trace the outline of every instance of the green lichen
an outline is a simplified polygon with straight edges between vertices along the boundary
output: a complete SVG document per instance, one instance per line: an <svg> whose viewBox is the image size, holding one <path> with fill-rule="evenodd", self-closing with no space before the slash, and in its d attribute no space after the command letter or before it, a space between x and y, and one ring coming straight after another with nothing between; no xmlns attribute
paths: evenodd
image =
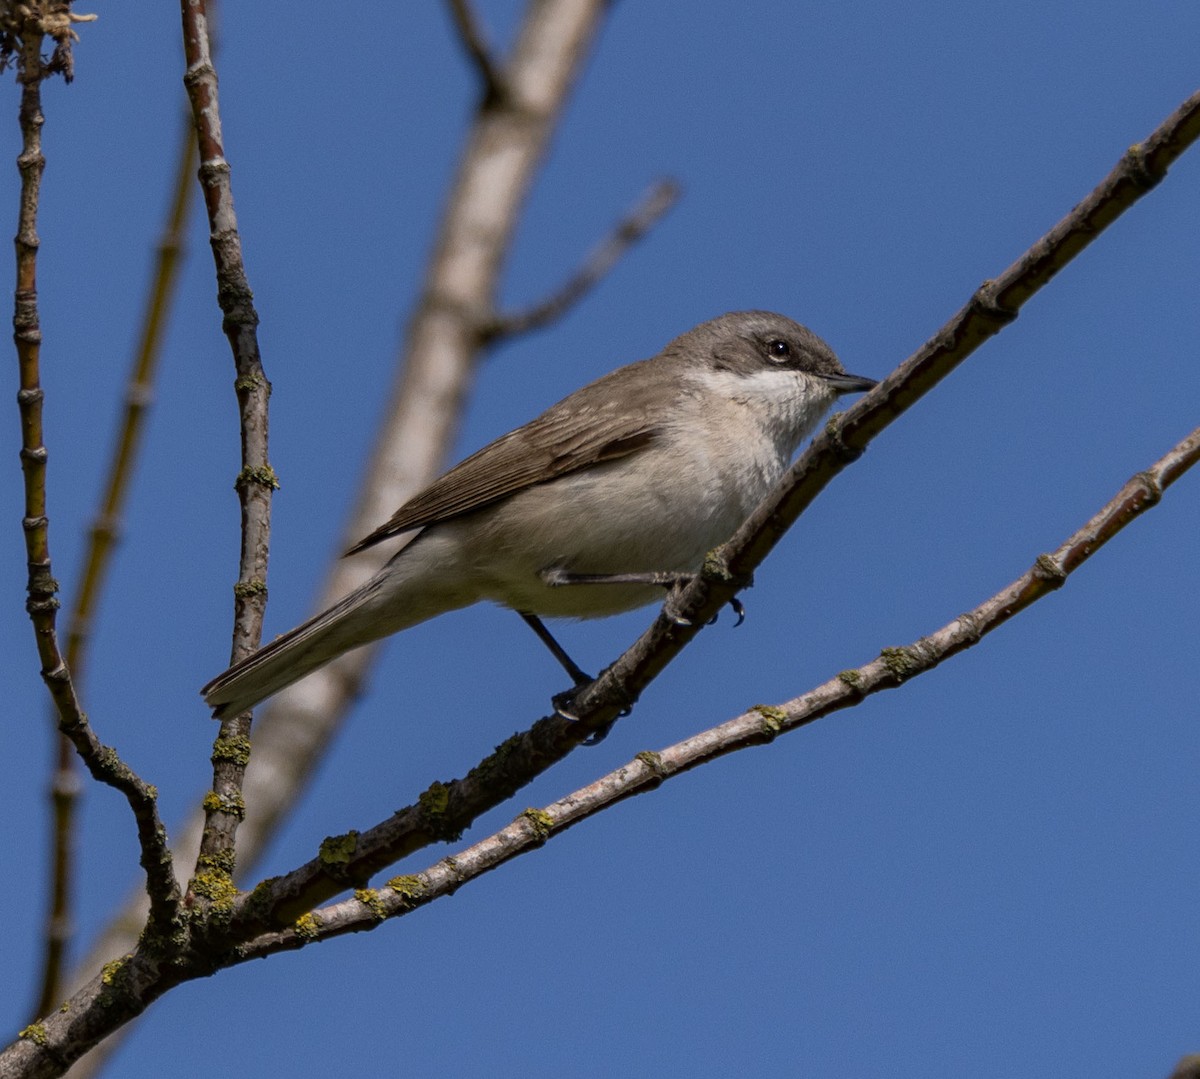
<svg viewBox="0 0 1200 1079"><path fill-rule="evenodd" d="M543 810L531 807L522 812L521 817L528 821L531 825L536 839L541 842L548 838L555 826L555 822L552 816Z"/></svg>
<svg viewBox="0 0 1200 1079"><path fill-rule="evenodd" d="M251 747L250 739L242 734L219 738L214 742L211 758L212 763L220 761L229 761L244 767L249 762Z"/></svg>
<svg viewBox="0 0 1200 1079"><path fill-rule="evenodd" d="M888 670L898 681L902 681L912 674L920 671L922 664L912 648L904 647L889 647L881 650L880 656Z"/></svg>
<svg viewBox="0 0 1200 1079"><path fill-rule="evenodd" d="M463 831L446 818L450 807L450 788L444 784L436 781L418 796L418 805L422 813L425 827L431 836L442 841L452 841L458 839Z"/></svg>
<svg viewBox="0 0 1200 1079"><path fill-rule="evenodd" d="M235 597L247 599L267 595L268 591L267 584L262 578L256 577L233 584L233 590Z"/></svg>
<svg viewBox="0 0 1200 1079"><path fill-rule="evenodd" d="M319 917L314 912L308 912L294 921L294 930L299 937L307 941L315 940L318 936L321 925Z"/></svg>
<svg viewBox="0 0 1200 1079"><path fill-rule="evenodd" d="M280 877L269 877L257 883L246 898L246 911L248 916L252 918L260 918L266 914L273 898L273 888Z"/></svg>
<svg viewBox="0 0 1200 1079"><path fill-rule="evenodd" d="M660 754L653 751L642 751L637 753L635 758L642 763L655 775L660 777L666 775L666 770Z"/></svg>
<svg viewBox="0 0 1200 1079"><path fill-rule="evenodd" d="M387 910L379 892L374 889L357 889L354 894L356 899L368 909L373 917L379 920L384 920L387 916Z"/></svg>
<svg viewBox="0 0 1200 1079"><path fill-rule="evenodd" d="M359 832L354 829L342 835L326 837L322 842L319 849L319 860L327 867L339 867L347 865L356 853L358 845Z"/></svg>
<svg viewBox="0 0 1200 1079"><path fill-rule="evenodd" d="M240 820L244 819L245 813L245 807L244 800L240 792L235 795L228 795L223 797L216 792L211 790L203 797L202 806L206 812L224 812L236 817Z"/></svg>
<svg viewBox="0 0 1200 1079"><path fill-rule="evenodd" d="M280 485L277 475L271 466L267 465L256 467L247 466L240 471L235 481L234 488L239 489L254 484L273 490L279 489Z"/></svg>
<svg viewBox="0 0 1200 1079"><path fill-rule="evenodd" d="M398 895L406 908L410 908L423 898L427 890L426 884L420 877L413 875L401 875L390 879L386 882L386 886Z"/></svg>
<svg viewBox="0 0 1200 1079"><path fill-rule="evenodd" d="M122 958L108 962L102 968L101 975L102 983L106 986L112 986L125 966L127 961L127 956Z"/></svg>
<svg viewBox="0 0 1200 1079"><path fill-rule="evenodd" d="M856 691L862 689L863 679L861 673L858 669L847 669L840 672L837 677L845 686Z"/></svg>
<svg viewBox="0 0 1200 1079"><path fill-rule="evenodd" d="M238 894L229 872L219 869L209 869L197 873L190 883L190 891L209 900L214 904L229 905Z"/></svg>
<svg viewBox="0 0 1200 1079"><path fill-rule="evenodd" d="M751 707L750 711L757 713L762 717L764 732L772 736L781 732L788 715L783 709L773 706L759 704Z"/></svg>
<svg viewBox="0 0 1200 1079"><path fill-rule="evenodd" d="M255 390L261 387L265 387L269 395L271 391L271 384L257 372L254 372L249 374L241 376L235 380L234 387L236 392L247 392Z"/></svg>
<svg viewBox="0 0 1200 1079"><path fill-rule="evenodd" d="M422 811L428 816L439 816L444 814L449 804L449 788L444 784L436 780L423 792L419 795L418 803Z"/></svg>
<svg viewBox="0 0 1200 1079"><path fill-rule="evenodd" d="M236 864L236 852L230 848L202 854L198 860L198 864L201 868L221 871L231 876Z"/></svg>
<svg viewBox="0 0 1200 1079"><path fill-rule="evenodd" d="M48 1044L48 1034L44 1025L40 1023L34 1023L27 1026L20 1031L18 1036L23 1039L28 1040L39 1046L43 1047Z"/></svg>

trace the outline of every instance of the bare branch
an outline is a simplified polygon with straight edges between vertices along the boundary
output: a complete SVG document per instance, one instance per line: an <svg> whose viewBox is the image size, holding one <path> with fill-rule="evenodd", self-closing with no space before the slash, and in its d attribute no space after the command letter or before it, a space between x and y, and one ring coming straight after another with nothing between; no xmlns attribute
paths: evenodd
<svg viewBox="0 0 1200 1079"><path fill-rule="evenodd" d="M149 406L169 308L173 298L185 240L185 225L192 195L196 148L189 114L182 125L177 168L167 220L158 245L156 264L147 298L140 341L133 357L122 416L99 507L90 530L82 577L67 624L65 656L76 685L80 685L93 620L108 572L140 444L146 411ZM71 932L73 887L75 811L80 788L72 745L62 736L57 741L55 772L51 786L53 826L49 904L41 985L33 1015L42 1015L60 1000L64 951Z"/></svg>
<svg viewBox="0 0 1200 1079"><path fill-rule="evenodd" d="M463 47L478 69L484 88L484 102L497 100L502 95L504 86L503 73L485 37L476 12L472 8L470 0L448 0L451 15Z"/></svg>
<svg viewBox="0 0 1200 1079"><path fill-rule="evenodd" d="M358 889L353 898L293 917L290 928L261 935L241 949L241 958L255 958L347 933L372 929L384 919L400 916L446 895L517 856L535 849L571 826L634 795L654 790L676 775L747 747L771 743L779 734L796 730L826 715L858 704L865 696L902 685L979 642L983 637L1064 584L1068 576L1133 520L1159 502L1165 490L1200 459L1200 427L1150 467L1132 477L1103 508L1052 553L1039 556L1028 571L978 607L906 647L885 649L879 658L858 668L847 670L805 694L776 706L755 706L735 718L657 752L644 752L605 776L542 809L527 809L505 828L420 873L394 878L378 889Z"/></svg>
<svg viewBox="0 0 1200 1079"><path fill-rule="evenodd" d="M347 838L349 853L333 867L321 856L271 884L271 902L239 907L239 916L263 918L278 904L280 919L291 918L349 887L364 884L373 873L424 846L459 835L482 812L495 807L563 757L592 732L611 726L626 706L704 626L734 594L791 523L825 485L861 453L871 438L918 399L984 341L1017 316L1017 306L1148 188L1141 164L1153 157L1156 176L1200 134L1200 97L1198 93L1164 122L1147 143L1130 151L1097 190L993 283L989 282L933 339L848 412L835 417L728 544L711 555L703 573L675 602L691 622L685 626L662 613L636 643L572 701L577 723L550 716L506 741L462 779L429 788L419 800L375 827ZM997 289L1005 296L1003 308L996 308Z"/></svg>
<svg viewBox="0 0 1200 1079"><path fill-rule="evenodd" d="M540 328L561 317L603 279L625 252L648 233L677 201L680 193L679 185L672 178L658 181L647 190L634 208L614 226L610 233L588 256L584 263L559 289L544 300L523 311L497 315L482 331L488 342Z"/></svg>
<svg viewBox="0 0 1200 1079"><path fill-rule="evenodd" d="M354 899L322 911L303 913L283 934L270 929L247 947L228 937L231 931L253 930L262 920L249 907L279 898L275 915L291 913L287 901L300 895L274 896L269 882L259 889L254 899L222 911L233 920L196 918L201 932L192 936L190 949L174 964L161 963L149 949L139 949L105 978L95 977L61 1010L25 1031L19 1044L0 1054L0 1075L10 1074L9 1064L19 1060L31 1075L58 1075L86 1048L129 1019L173 985L253 956L255 948L277 950L320 938L328 916L331 932L363 928L392 912L389 904L409 907L461 885L463 881L548 838L581 816L568 798L545 811L530 811L493 843L477 844L456 858L443 859L424 874L388 881L388 892L361 890ZM1200 452L1199 431L1152 469L1133 480L1110 506L1053 555L1043 556L1019 582L1012 602L1005 594L990 616L1002 622L1014 604L1034 602L1135 515L1145 510ZM533 750L518 760L514 742L488 764L493 773L476 776L480 788L512 785L540 769L532 755L560 740L576 740L595 726L596 708L589 724L545 721L520 739ZM919 642L907 649L888 649L881 659L836 679L836 691L858 700L866 691L892 686L936 662L938 648ZM460 825L456 816L461 785L436 785L427 791L412 820L429 835L420 841L448 838ZM837 457L834 473L862 449L867 419L878 420L878 408L858 408L830 425L815 455ZM874 395L896 413L913 402L938 379L919 365L924 349ZM324 876L347 888L368 865L360 856L360 837L351 834L326 843L322 859ZM799 723L810 693L790 707L752 710L741 734L748 745ZM428 295L429 307L421 312L443 331L451 314L465 333L454 341L468 344L471 313L479 308L437 303ZM946 656L978 639L983 611L952 622L944 647ZM713 595L735 583L719 579L724 568L773 524L743 530L750 539L730 548L730 559L710 566L705 580ZM967 309L965 326L992 332L1016 310L1007 305L999 311ZM662 761L668 752L640 756L646 785L660 782L668 772ZM794 490L784 486L770 504L778 513ZM710 757L729 750L720 741L707 750ZM801 460L795 473L802 480L811 473ZM227 947L220 954L204 948L223 940ZM1053 260L1057 249L1051 244L1044 254ZM1149 160L1157 147L1150 146L1143 157ZM954 362L970 351L964 344Z"/></svg>
<svg viewBox="0 0 1200 1079"><path fill-rule="evenodd" d="M27 610L32 621L44 681L51 692L61 733L67 738L95 778L121 792L131 807L137 826L142 864L146 872L151 917L156 927L165 931L178 915L180 898L163 827L157 813L156 792L130 769L112 748L102 745L82 710L67 662L59 649L57 635L58 585L52 574L46 488L47 449L44 444L40 363L41 330L36 283L37 256L40 243L37 226L41 178L45 164L41 144L42 112L41 83L51 70L63 70L41 62L42 23L31 14L22 29L18 80L22 87L20 114L23 148L17 162L21 178L19 221L16 243L16 277L14 329L20 384L18 398L22 435L21 458L25 489L24 531L29 569Z"/></svg>
<svg viewBox="0 0 1200 1079"><path fill-rule="evenodd" d="M259 643L265 606L271 496L278 483L268 457L268 404L270 386L262 366L256 334L258 319L244 266L232 192L229 163L225 159L219 109L217 79L210 49L206 0L180 0L187 71L184 76L199 146L200 166L199 176L207 210L224 328L233 353L241 430L242 464L236 483L242 510L242 538L238 581L234 588L233 663L256 649ZM213 753L214 787L205 801L205 828L192 886L204 899L230 887L237 828L244 814L243 783L249 752L250 715L246 714L223 720Z"/></svg>
<svg viewBox="0 0 1200 1079"><path fill-rule="evenodd" d="M604 0L565 4L534 0L523 23L505 73L509 90L502 104L478 110L461 157L419 303L409 324L399 376L353 511L344 531L346 545L368 532L438 473L447 455L481 350L480 325L492 309L498 276L527 193L570 90L609 4ZM373 659L376 649L363 647L275 697L255 723L254 758L242 790L249 815L238 831L238 865L243 872L254 862L303 791L316 763L344 720ZM145 899L135 892L72 973L76 987L103 963L134 948ZM386 555L372 550L352 560L334 559L314 603L316 610L330 605L379 569ZM204 820L198 813L176 838L180 858L199 849ZM73 1075L92 1075L117 1039L112 1037L76 1065ZM222 750L237 754L242 742L220 742Z"/></svg>
<svg viewBox="0 0 1200 1079"><path fill-rule="evenodd" d="M995 280L984 283L957 315L877 387L845 413L831 417L823 431L793 465L774 492L757 509L728 543L711 554L703 573L674 603L692 622L683 626L661 615L642 637L591 685L580 690L572 709L589 729L601 729L616 719L623 703L633 699L735 594L795 520L835 476L863 453L872 438L915 403L988 339L1017 317L1021 306L1126 210L1164 178L1168 167L1200 136L1200 95L1197 91L1142 143L1131 148L1095 190Z"/></svg>
<svg viewBox="0 0 1200 1079"><path fill-rule="evenodd" d="M502 830L417 874L394 877L380 889L359 888L351 899L298 915L286 929L264 933L206 959L194 948L188 960L167 970L140 951L113 965L78 991L67 1006L21 1032L19 1041L0 1053L0 1075L56 1076L114 1024L125 1023L175 984L253 959L349 933L364 931L445 896L517 856L539 847L571 826L633 795L653 790L673 776L741 748L771 742L779 734L856 703L869 694L900 685L969 646L1063 583L1064 579L1127 524L1159 501L1163 492L1200 458L1199 428L1148 469L1134 476L1106 506L1051 554L1040 556L1028 572L972 611L906 648L884 650L882 657L857 669L844 671L824 685L777 707L756 706L737 718L657 752L643 752L627 764L543 809L527 809ZM327 841L326 859L332 864L343 861L347 848L342 841Z"/></svg>

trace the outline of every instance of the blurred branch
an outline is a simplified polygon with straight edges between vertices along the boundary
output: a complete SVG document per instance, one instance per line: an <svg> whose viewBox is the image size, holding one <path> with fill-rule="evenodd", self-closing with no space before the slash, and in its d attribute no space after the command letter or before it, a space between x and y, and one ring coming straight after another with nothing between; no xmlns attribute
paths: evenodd
<svg viewBox="0 0 1200 1079"><path fill-rule="evenodd" d="M1200 1054L1189 1054L1181 1059L1174 1068L1169 1079L1200 1079Z"/></svg>
<svg viewBox="0 0 1200 1079"><path fill-rule="evenodd" d="M854 706L873 693L896 687L934 668L942 661L978 643L983 637L1065 583L1066 578L1134 519L1158 503L1167 488L1200 459L1200 427L1149 468L1133 476L1103 508L1052 553L1039 556L1027 572L979 606L906 647L885 649L877 660L841 673L805 694L776 706L754 706L739 716L657 752L643 752L611 773L542 809L527 809L500 831L414 875L395 877L379 889L359 889L352 898L307 913L287 929L258 937L242 948L241 958L257 958L347 933L370 930L388 918L400 916L442 897L521 854L528 853L571 826L634 795L651 792L676 775L747 747L771 743L779 734L795 730L833 712Z"/></svg>
<svg viewBox="0 0 1200 1079"><path fill-rule="evenodd" d="M571 88L608 5L607 0L535 0L530 4L504 75L508 91L504 100L482 101L467 138L418 304L410 320L397 378L341 549L371 530L438 473L450 448L474 371L482 355L482 327L491 316L499 274L529 188ZM318 760L344 720L376 653L363 647L281 693L261 712L254 729L254 761L242 789L248 813L238 832L238 861L243 873L255 861L304 790ZM107 961L135 947L146 898L135 890L72 973L74 987L83 994L94 971ZM372 550L351 560L334 558L313 607L326 607L378 570L388 555ZM204 819L197 813L176 836L176 852L184 859L199 849ZM93 1075L120 1039L112 1036L73 1067L73 1079ZM234 753L239 743L224 743Z"/></svg>
<svg viewBox="0 0 1200 1079"><path fill-rule="evenodd" d="M148 1003L179 982L206 975L249 957L258 943L279 950L319 938L323 930L322 914L336 919L336 909L351 909L344 903L325 912L303 914L292 928L245 946L230 931L252 927L256 916L248 906L274 901L273 884L264 881L250 904L234 910L225 905L210 918L203 907L194 908L189 948L163 954L164 940L142 942L133 956L94 976L64 1007L22 1033L19 1043L0 1053L0 1078L20 1071L28 1076L60 1075L79 1054L141 1012ZM726 550L726 561L713 563L692 590L695 614L724 601L722 588L731 594L736 584L727 570L762 538L775 526L767 510L785 514L797 489L812 500L805 483L825 482L861 451L877 422L879 429L915 401L980 342L1012 318L1024 296L1007 274L997 285L986 285L952 326L957 331L935 350L937 361L928 361L924 349L905 364L861 405L833 421L792 472L792 483L783 485ZM462 361L453 368L464 376L452 384L460 394L478 350L481 311L487 311L502 247L481 245L479 211L495 204L497 191L509 191L514 212L524 187L513 194L511 155L482 154L484 165L464 186L478 185L482 202L467 204L477 211L460 247L440 247L431 276L431 284L414 319L410 349L414 362L419 358ZM1124 507L1110 518L1097 519L1077 547L1067 545L1054 555L1037 560L1038 586L1027 586L1030 603L1038 590L1050 588L1125 522L1153 502L1164 485L1175 478L1200 447L1190 442L1155 475L1142 476L1126 487ZM389 913L391 903L412 906L425 898L429 881L449 892L467 878L461 861L448 857L421 876L395 878L385 891L363 891L355 896L356 913L370 910L375 921ZM464 857L479 857L480 867L503 862L519 845L540 842L568 823L545 811L527 811L513 833L506 832L487 850L473 846ZM428 791L422 805L423 823L438 839L448 838L459 826L461 786L437 784ZM1159 153L1163 143L1153 141L1135 153L1140 170L1132 167L1119 180L1147 187L1158 179L1171 156ZM341 887L348 886L365 863L356 861L358 837L352 835L326 842L324 861L340 866ZM612 718L601 714L607 705L596 700L594 685L586 721L572 725L540 723L534 730L574 741ZM885 651L879 678L909 678L925 659L923 641L912 648ZM381 466L366 490L360 512L373 508L372 497L394 491L386 466L391 442L383 440L375 463ZM1039 250L1036 265L1057 269L1056 260L1067 261L1064 252L1079 239L1074 226ZM754 738L760 740L789 718L786 710L758 709L755 716ZM874 665L837 679L859 699ZM1077 227L1102 228L1108 209L1098 210L1090 199ZM532 763L504 758L493 761L506 783ZM344 705L347 680L324 683L325 704ZM815 471L805 460L822 461L825 456L836 462L815 480L805 479ZM533 6L550 16L564 16L572 5L547 3ZM496 239L504 239L511 228L512 216L496 218ZM978 628L969 618L958 620L969 636L962 648L978 637ZM643 755L642 762L653 774L661 768L661 755ZM285 717L283 728L289 740L297 731L295 711ZM410 366L401 384L400 400L412 405L405 392L414 376ZM494 784L495 776L480 773L479 790ZM509 186L498 185L497 167L508 170ZM434 389L446 386L433 377L441 364L429 365ZM444 258L448 276L439 280L435 271ZM436 414L440 417L454 413L445 400ZM482 296L473 295L468 285L482 286ZM1181 152L1185 141L1178 137L1173 153ZM299 703L307 699L300 694L287 698ZM641 659L639 671L654 666ZM229 331L232 339L240 330L234 324ZM1192 125L1194 120L1184 117L1180 126ZM582 41L589 26L579 25ZM291 776L289 789L294 791L298 782ZM202 0L185 0L185 4L202 5ZM1032 278L1020 277L1025 287ZM231 922L224 915L241 916ZM456 198L466 195L456 187ZM221 212L232 213L227 203ZM662 618L650 633L661 628Z"/></svg>
<svg viewBox="0 0 1200 1079"><path fill-rule="evenodd" d="M189 114L182 125L177 168L167 221L158 245L156 263L148 293L140 340L133 358L121 421L96 517L90 531L82 578L67 624L65 659L78 687L80 683L95 614L111 560L149 406L169 308L173 298L184 242L184 230L193 189L196 148ZM53 823L51 873L41 985L33 1015L42 1015L61 999L64 954L72 931L75 814L80 786L72 747L65 737L56 738L56 758L51 793Z"/></svg>
<svg viewBox="0 0 1200 1079"><path fill-rule="evenodd" d="M776 488L726 545L711 554L702 574L674 601L691 622L685 626L662 613L640 639L571 702L577 722L549 716L505 742L461 779L431 787L415 802L369 830L352 834L335 869L321 856L270 883L270 901L239 905L239 915L265 927L275 907L284 922L351 886L365 885L373 873L424 846L456 837L481 813L495 807L563 757L592 732L610 727L627 705L707 623L735 593L798 515L844 467L861 455L870 439L920 398L987 339L1015 319L1020 305L1165 174L1166 167L1200 135L1200 92L1166 120L1145 144L1132 148L1097 189L995 281L986 283L963 309L924 346L848 412L833 417Z"/></svg>
<svg viewBox="0 0 1200 1079"><path fill-rule="evenodd" d="M484 100L494 100L502 95L504 86L503 75L485 38L476 13L472 7L470 0L448 0L450 11L461 42L468 55L477 68L484 86Z"/></svg>
<svg viewBox="0 0 1200 1079"><path fill-rule="evenodd" d="M485 340L490 343L498 339L538 329L560 318L577 303L609 272L619 259L659 221L678 199L680 192L679 184L671 178L658 181L647 190L634 208L614 226L609 235L593 250L580 268L551 296L523 311L497 315L483 330Z"/></svg>
<svg viewBox="0 0 1200 1079"><path fill-rule="evenodd" d="M208 216L223 326L233 352L241 434L242 466L235 483L241 506L241 545L238 580L234 588L233 663L258 648L265 608L271 497L278 483L268 457L268 402L271 388L262 366L256 332L258 320L244 266L231 185L230 166L224 156L216 73L211 55L206 0L180 0L186 69L184 76L199 148L199 177ZM205 902L232 887L236 834L245 810L242 790L248 757L251 717L248 713L223 720L213 749L213 789L204 800L205 822L195 874L189 888Z"/></svg>

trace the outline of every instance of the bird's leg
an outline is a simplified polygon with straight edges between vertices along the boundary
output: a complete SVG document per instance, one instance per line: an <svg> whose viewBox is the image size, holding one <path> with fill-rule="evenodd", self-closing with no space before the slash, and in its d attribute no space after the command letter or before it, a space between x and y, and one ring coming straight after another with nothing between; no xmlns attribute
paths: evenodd
<svg viewBox="0 0 1200 1079"><path fill-rule="evenodd" d="M525 612L518 612L520 616L546 646L575 683L572 689L555 695L552 699L552 705L557 713L566 719L574 721L578 718L571 710L572 703L580 686L593 682L593 677L585 672L576 664L538 616ZM595 745L604 740L614 724L610 723L593 731L582 744L587 745ZM632 709L631 701L622 707L621 715L627 715Z"/></svg>
<svg viewBox="0 0 1200 1079"><path fill-rule="evenodd" d="M525 612L518 612L520 616L549 650L577 686L592 682L593 678L579 667L555 638L537 615Z"/></svg>
<svg viewBox="0 0 1200 1079"><path fill-rule="evenodd" d="M678 596L699 574L671 571L662 571L598 574L571 573L557 568L551 568L540 572L543 582L552 587L575 585L618 584L659 586L667 589L668 595L665 606L667 616L678 625L689 625L691 621L681 615L675 602ZM741 625L745 618L745 605L736 597L732 597L728 602L737 617L736 626Z"/></svg>

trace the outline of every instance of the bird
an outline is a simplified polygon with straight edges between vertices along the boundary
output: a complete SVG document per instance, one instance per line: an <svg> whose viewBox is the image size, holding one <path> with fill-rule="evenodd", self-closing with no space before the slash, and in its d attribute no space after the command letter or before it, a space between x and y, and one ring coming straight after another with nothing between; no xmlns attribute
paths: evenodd
<svg viewBox="0 0 1200 1079"><path fill-rule="evenodd" d="M206 684L200 691L217 719L241 714L350 649L386 637L443 613L486 600L514 610L525 619L577 683L589 680L542 624L543 617L581 619L608 616L661 601L666 588L698 574L708 551L727 540L781 477L799 446L840 395L869 391L875 380L846 373L832 349L812 331L780 313L752 310L726 313L673 338L656 356L618 368L574 392L539 415L464 459L403 504L392 517L349 549L347 556L406 534L409 540L372 578L326 610L267 644Z"/></svg>

